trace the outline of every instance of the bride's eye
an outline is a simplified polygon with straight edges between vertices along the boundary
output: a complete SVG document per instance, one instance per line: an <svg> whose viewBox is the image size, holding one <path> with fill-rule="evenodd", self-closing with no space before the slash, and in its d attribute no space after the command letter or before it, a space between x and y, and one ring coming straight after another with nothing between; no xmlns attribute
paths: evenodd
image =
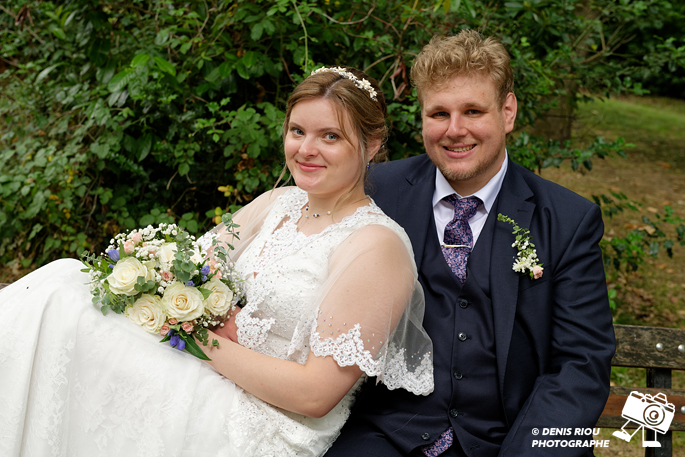
<svg viewBox="0 0 685 457"><path fill-rule="evenodd" d="M328 133L324 135L325 139L331 141L337 140L339 138L338 135L337 135L333 133Z"/></svg>
<svg viewBox="0 0 685 457"><path fill-rule="evenodd" d="M298 136L304 135L304 132L300 129L296 127L294 127L289 130L295 135Z"/></svg>

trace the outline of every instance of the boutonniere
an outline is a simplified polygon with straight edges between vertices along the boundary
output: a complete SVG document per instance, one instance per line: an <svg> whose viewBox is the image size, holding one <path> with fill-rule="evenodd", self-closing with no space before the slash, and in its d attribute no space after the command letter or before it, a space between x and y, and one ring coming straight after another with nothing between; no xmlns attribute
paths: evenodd
<svg viewBox="0 0 685 457"><path fill-rule="evenodd" d="M521 273L528 273L532 279L537 279L541 277L543 273L543 268L537 257L535 246L531 241L530 230L528 229L519 227L517 223L509 217L499 213L497 220L508 223L512 225L513 229L512 233L515 235L516 239L512 246L518 249L518 254L513 265L513 271Z"/></svg>

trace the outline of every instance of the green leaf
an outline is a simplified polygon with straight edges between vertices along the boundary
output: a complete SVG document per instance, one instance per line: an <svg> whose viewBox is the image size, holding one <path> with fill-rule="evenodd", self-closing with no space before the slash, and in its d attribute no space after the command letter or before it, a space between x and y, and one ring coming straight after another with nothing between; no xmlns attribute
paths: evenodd
<svg viewBox="0 0 685 457"><path fill-rule="evenodd" d="M116 74L109 82L107 87L110 92L120 92L124 89L131 79L133 74L133 70L129 68L122 71Z"/></svg>
<svg viewBox="0 0 685 457"><path fill-rule="evenodd" d="M241 59L241 60L248 69L253 66L258 62L259 58L259 53L252 51L246 51L244 55Z"/></svg>
<svg viewBox="0 0 685 457"><path fill-rule="evenodd" d="M251 39L255 41L258 41L261 37L264 30L264 25L263 27L262 23L258 22L252 28L251 35Z"/></svg>
<svg viewBox="0 0 685 457"><path fill-rule="evenodd" d="M57 27L53 27L55 28L52 28L52 33L58 38L64 40L67 38L65 33L63 29Z"/></svg>
<svg viewBox="0 0 685 457"><path fill-rule="evenodd" d="M140 218L139 223L142 227L147 227L145 226L151 225L155 223L155 217L149 214L145 215Z"/></svg>
<svg viewBox="0 0 685 457"><path fill-rule="evenodd" d="M211 360L202 350L196 342L192 335L187 337L179 332L179 336L186 342L185 350L192 355L202 360L211 361Z"/></svg>
<svg viewBox="0 0 685 457"><path fill-rule="evenodd" d="M197 287L197 290L201 292L203 296L203 300L205 300L213 293L211 290L200 287Z"/></svg>
<svg viewBox="0 0 685 457"><path fill-rule="evenodd" d="M192 41L186 41L180 48L180 50L181 54L185 55L192 45Z"/></svg>
<svg viewBox="0 0 685 457"><path fill-rule="evenodd" d="M160 46L164 46L167 42L169 38L169 29L161 29L157 34L154 41L155 45Z"/></svg>
<svg viewBox="0 0 685 457"><path fill-rule="evenodd" d="M166 60L160 57L154 55L153 59L161 71L168 73L174 76L176 76L176 71L173 65Z"/></svg>
<svg viewBox="0 0 685 457"><path fill-rule="evenodd" d="M181 163L178 168L179 174L179 175L183 176L187 175L190 169L190 165L187 163Z"/></svg>
<svg viewBox="0 0 685 457"><path fill-rule="evenodd" d="M152 146L153 140L153 136L150 132L140 138L137 142L137 149L139 153L138 160L139 162L146 158L150 151Z"/></svg>
<svg viewBox="0 0 685 457"><path fill-rule="evenodd" d="M51 71L60 65L61 64L55 64L48 67L41 71L37 77L35 82L37 83L41 81L46 77L48 76Z"/></svg>
<svg viewBox="0 0 685 457"><path fill-rule="evenodd" d="M149 55L145 54L140 54L136 56L135 56L132 61L130 65L132 67L136 67L144 65L149 61L150 57Z"/></svg>
<svg viewBox="0 0 685 457"><path fill-rule="evenodd" d="M116 70L116 65L113 60L109 60L106 66L97 68L96 75L96 79L100 82L107 85L114 75Z"/></svg>

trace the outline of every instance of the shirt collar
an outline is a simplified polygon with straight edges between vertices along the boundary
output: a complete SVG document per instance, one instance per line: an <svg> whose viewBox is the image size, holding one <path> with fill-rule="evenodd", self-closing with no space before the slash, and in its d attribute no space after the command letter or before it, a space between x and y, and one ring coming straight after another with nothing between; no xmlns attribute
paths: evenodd
<svg viewBox="0 0 685 457"><path fill-rule="evenodd" d="M436 166L436 173L435 190L432 203L434 207L445 197L456 193L458 197L463 198L472 196L476 196L483 202L483 206L488 215L500 190L508 167L508 154L505 149L505 157L502 166L496 175L482 188L470 195L462 196L455 192L447 180Z"/></svg>

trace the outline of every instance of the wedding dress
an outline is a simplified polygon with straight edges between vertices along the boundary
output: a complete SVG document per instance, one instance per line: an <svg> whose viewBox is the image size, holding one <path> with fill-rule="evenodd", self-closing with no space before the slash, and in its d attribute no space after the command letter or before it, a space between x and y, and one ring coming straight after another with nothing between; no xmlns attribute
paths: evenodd
<svg viewBox="0 0 685 457"><path fill-rule="evenodd" d="M371 375L391 388L402 388L425 396L433 389L431 343L421 326L424 310L409 241L404 232L372 203L315 235L305 237L295 226L308 195L296 187L265 194L236 215L241 239L236 246L236 265L247 302L237 318L239 343L262 353L304 364L308 356L332 356L341 367L356 364L365 373L333 410L322 418L311 418L274 407L249 394L202 361L158 341L161 337L147 333L122 315L101 313L92 303L87 274L80 271L84 265L73 259L58 260L33 272L0 292L0 321L4 330L0 346L0 455L5 456L296 456L322 455L337 436L348 415L357 388ZM374 271L372 280L364 277L373 266L374 248L378 240L398 245L396 271ZM221 227L202 239L205 246L222 234ZM366 281L363 292L355 291L354 281Z"/></svg>

